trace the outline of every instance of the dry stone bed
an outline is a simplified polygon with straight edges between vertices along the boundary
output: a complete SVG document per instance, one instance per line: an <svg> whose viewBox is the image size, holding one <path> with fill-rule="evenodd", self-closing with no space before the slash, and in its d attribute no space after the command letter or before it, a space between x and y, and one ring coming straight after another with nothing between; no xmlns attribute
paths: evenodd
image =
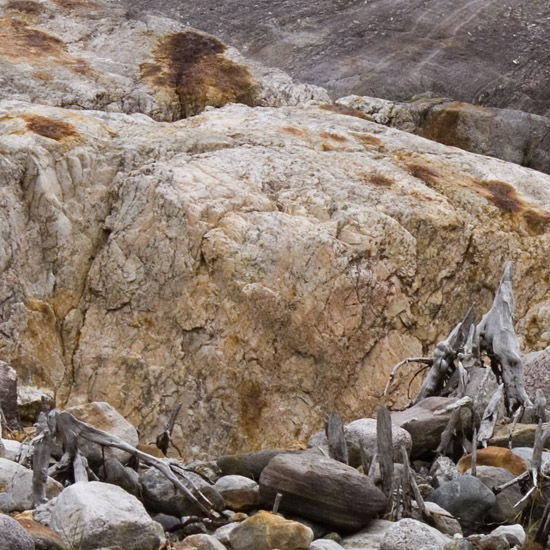
<svg viewBox="0 0 550 550"><path fill-rule="evenodd" d="M544 449L550 430L542 391L532 401L526 391L512 326L513 302L510 264L505 271L492 308L476 326L472 311L435 350L433 357L410 359L431 366L418 395L405 410L392 413L380 406L376 419L357 419L345 425L337 412L325 416L325 433L312 434L307 449L274 449L187 463L165 456L174 452L171 437L181 407L176 407L157 438L157 450L148 445L145 453L135 428L107 403L90 403L62 411L55 409L47 392L24 390L17 400L17 378L6 364L0 404L10 415L3 414L0 467L0 550L65 549L171 550L184 549L209 550L407 550L455 550L545 548L550 530L549 465ZM492 396L468 384L483 368L495 379ZM532 433L531 439L522 437L522 446L514 446L514 431L521 421L521 433ZM37 395L41 407L29 407L26 395Z"/></svg>

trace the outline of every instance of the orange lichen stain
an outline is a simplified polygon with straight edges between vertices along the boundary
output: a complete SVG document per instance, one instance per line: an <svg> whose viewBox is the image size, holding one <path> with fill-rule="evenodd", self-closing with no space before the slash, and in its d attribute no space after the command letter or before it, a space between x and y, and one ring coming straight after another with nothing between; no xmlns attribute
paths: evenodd
<svg viewBox="0 0 550 550"><path fill-rule="evenodd" d="M42 6L38 3L34 1L30 0L11 0L6 4L6 9L12 11L16 11L22 13L32 15L40 14L43 10Z"/></svg>
<svg viewBox="0 0 550 550"><path fill-rule="evenodd" d="M519 456L508 449L499 447L489 446L483 449L479 449L476 454L476 464L479 466L491 466L504 468L510 471L514 476L518 476L527 471L527 466L525 461ZM471 454L463 456L458 462L457 467L458 471L462 474L468 470L471 466Z"/></svg>
<svg viewBox="0 0 550 550"><path fill-rule="evenodd" d="M383 144L382 140L370 134L354 132L350 132L350 135L354 136L357 139L362 143L367 146L373 146L378 147Z"/></svg>
<svg viewBox="0 0 550 550"><path fill-rule="evenodd" d="M329 143L323 142L321 145L321 150L325 152L332 151L336 150L335 149L335 147Z"/></svg>
<svg viewBox="0 0 550 550"><path fill-rule="evenodd" d="M303 136L305 132L301 129L294 127L290 126L286 126L282 128L283 131L289 134L297 136Z"/></svg>
<svg viewBox="0 0 550 550"><path fill-rule="evenodd" d="M243 103L251 106L255 103L256 84L247 67L238 64L224 57L225 47L219 40L190 31L171 34L161 38L153 53L155 61L151 63L144 63L140 65L141 76L157 88L168 88L174 91L179 98L183 118L198 114L207 106L220 107L231 102Z"/></svg>
<svg viewBox="0 0 550 550"><path fill-rule="evenodd" d="M329 132L322 132L318 135L324 139L327 139L342 143L347 141L347 139L343 136Z"/></svg>
<svg viewBox="0 0 550 550"><path fill-rule="evenodd" d="M362 112L357 109L338 104L324 104L319 107L324 110L343 115L351 116L362 119L372 121L372 117Z"/></svg>
<svg viewBox="0 0 550 550"><path fill-rule="evenodd" d="M547 233L550 229L550 211L536 208L526 210L523 214L523 218L527 226L531 232L537 235Z"/></svg>
<svg viewBox="0 0 550 550"><path fill-rule="evenodd" d="M26 114L20 116L25 121L28 130L34 133L59 142L68 138L78 137L78 133L76 129L72 124L59 120L37 115Z"/></svg>
<svg viewBox="0 0 550 550"><path fill-rule="evenodd" d="M2 17L0 21L0 57L15 63L28 62L38 63L42 66L44 62L57 62L80 74L92 72L86 60L76 58L67 52L65 43L58 38L35 28L28 26L22 19Z"/></svg>

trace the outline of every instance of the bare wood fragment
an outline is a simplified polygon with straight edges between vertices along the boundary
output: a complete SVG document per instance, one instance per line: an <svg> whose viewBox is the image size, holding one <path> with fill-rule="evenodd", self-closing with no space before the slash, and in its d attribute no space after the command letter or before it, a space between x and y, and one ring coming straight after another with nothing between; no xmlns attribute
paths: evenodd
<svg viewBox="0 0 550 550"><path fill-rule="evenodd" d="M275 497L273 506L272 511L273 514L277 514L279 509L280 504L283 496L282 493L278 492Z"/></svg>
<svg viewBox="0 0 550 550"><path fill-rule="evenodd" d="M477 447L477 429L474 427L472 439L472 443L471 464L471 476L476 477Z"/></svg>
<svg viewBox="0 0 550 550"><path fill-rule="evenodd" d="M548 422L548 416L546 410L546 405L547 401L543 391L540 388L536 390L535 404L534 405L535 421L538 422L539 418L544 423Z"/></svg>
<svg viewBox="0 0 550 550"><path fill-rule="evenodd" d="M550 425L547 425L543 434L542 429L542 420L539 420L535 432L535 436L533 448L533 453L531 461L531 472L533 484L536 488L538 484L538 479L542 463L542 455L545 444L550 434Z"/></svg>
<svg viewBox="0 0 550 550"><path fill-rule="evenodd" d="M377 414L377 452L382 480L382 490L387 496L391 496L392 489L394 465L393 458L393 444L391 416L388 409L383 406L379 406Z"/></svg>
<svg viewBox="0 0 550 550"><path fill-rule="evenodd" d="M489 401L484 411L477 436L477 441L481 443L483 447L486 447L488 440L492 437L498 414L498 409L503 392L504 385L500 384L498 388Z"/></svg>
<svg viewBox="0 0 550 550"><path fill-rule="evenodd" d="M402 365L407 364L407 365L411 362L425 363L429 365L433 364L433 359L428 357L410 357L403 360L398 363L393 367L385 387L382 395L386 396L389 389L393 381L398 370Z"/></svg>
<svg viewBox="0 0 550 550"><path fill-rule="evenodd" d="M415 500L423 517L426 522L431 523L432 517L430 513L427 509L423 498L421 494L413 474L410 479L411 483L411 486Z"/></svg>
<svg viewBox="0 0 550 550"><path fill-rule="evenodd" d="M529 477L530 473L529 471L526 471L509 481L494 488L493 491L495 495L500 493L501 492L505 489Z"/></svg>
<svg viewBox="0 0 550 550"><path fill-rule="evenodd" d="M456 407L452 412L448 422L441 436L440 444L436 450L436 454L446 454L449 450L451 443L459 425L461 416L460 417L461 409Z"/></svg>
<svg viewBox="0 0 550 550"><path fill-rule="evenodd" d="M413 401L414 404L429 396L438 395L455 369L454 363L463 347L466 340L470 332L470 327L475 320L475 312L471 307L462 322L458 323L448 336L446 340L440 342L435 346L433 363L427 375L417 396Z"/></svg>
<svg viewBox="0 0 550 550"><path fill-rule="evenodd" d="M491 361L491 367L494 371L498 380L503 380L507 409L511 414L520 406L533 406L525 390L522 360L519 351L519 344L513 326L513 318L515 305L512 288L512 262L509 262L506 266L497 292L495 296L491 310L484 315L477 328L480 339L481 350L487 353Z"/></svg>
<svg viewBox="0 0 550 550"><path fill-rule="evenodd" d="M372 458L369 455L369 454L364 445L362 441L359 445L361 463L363 470L364 474L368 476L370 468L372 462Z"/></svg>
<svg viewBox="0 0 550 550"><path fill-rule="evenodd" d="M410 491L411 487L411 472L410 468L408 455L405 446L401 446L401 451L404 468L402 480L402 490L401 497L403 504L403 517L411 517L411 507L412 507Z"/></svg>
<svg viewBox="0 0 550 550"><path fill-rule="evenodd" d="M156 445L160 450L166 457L169 446L172 442L172 434L177 416L179 413L184 402L178 402L173 408L169 417L165 423L163 427L163 431L156 437ZM181 452L176 448L176 449L181 457Z"/></svg>
<svg viewBox="0 0 550 550"><path fill-rule="evenodd" d="M513 444L513 434L517 423L523 414L524 409L522 406L517 409L513 415L511 424L510 425L509 435L508 442L508 448L512 450Z"/></svg>
<svg viewBox="0 0 550 550"><path fill-rule="evenodd" d="M46 483L48 475L48 469L56 426L56 412L51 410L49 414L42 412L40 413L37 424L37 436L33 441L34 450L33 455L33 479L32 483L33 491L33 503L35 507L46 501Z"/></svg>
<svg viewBox="0 0 550 550"><path fill-rule="evenodd" d="M332 412L329 414L325 415L325 431L328 441L329 457L348 465L348 453L347 444L345 440L344 425L341 416L336 412Z"/></svg>
<svg viewBox="0 0 550 550"><path fill-rule="evenodd" d="M140 451L121 439L113 435L103 431L77 419L69 413L65 411L57 414L58 427L61 423L74 434L74 437L79 436L98 444L117 448L129 453L137 456L142 462L159 470L179 489L185 494L187 498L209 517L217 517L217 513L213 509L208 507L209 501L201 494L202 498L207 504L199 501L179 479L165 462L144 452Z"/></svg>

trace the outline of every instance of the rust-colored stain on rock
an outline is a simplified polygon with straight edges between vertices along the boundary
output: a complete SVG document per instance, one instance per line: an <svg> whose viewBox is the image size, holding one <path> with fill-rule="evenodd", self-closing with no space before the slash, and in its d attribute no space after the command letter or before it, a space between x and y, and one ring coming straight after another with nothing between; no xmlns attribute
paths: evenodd
<svg viewBox="0 0 550 550"><path fill-rule="evenodd" d="M62 121L38 115L29 115L31 114L21 116L25 121L28 130L44 137L57 141L61 141L65 139L78 136L78 133L76 129L72 124Z"/></svg>
<svg viewBox="0 0 550 550"><path fill-rule="evenodd" d="M394 183L391 179L387 177L382 174L373 174L368 176L367 181L369 183L379 187L389 187Z"/></svg>
<svg viewBox="0 0 550 550"><path fill-rule="evenodd" d="M100 4L91 1L83 0L52 0L55 4L62 8L67 9L94 9L100 6Z"/></svg>
<svg viewBox="0 0 550 550"><path fill-rule="evenodd" d="M190 31L171 34L162 38L154 51L155 62L140 64L142 78L149 80L155 87L167 87L175 90L179 98L182 117L188 117L198 114L207 106L220 107L231 102L243 103L250 106L254 105L256 85L252 76L247 68L222 56L226 48L219 40Z"/></svg>
<svg viewBox="0 0 550 550"><path fill-rule="evenodd" d="M440 180L442 175L435 168L422 164L414 163L410 163L406 165L407 169L412 176L424 182L428 187L432 187L437 184Z"/></svg>
<svg viewBox="0 0 550 550"><path fill-rule="evenodd" d="M350 132L350 134L360 141L363 144L367 146L373 146L377 147L382 145L382 140L370 134L364 133L354 132Z"/></svg>
<svg viewBox="0 0 550 550"><path fill-rule="evenodd" d="M478 184L488 193L483 193L488 199L491 202L501 210L508 213L516 213L522 210L522 202L517 193L516 189L508 183L493 180L491 181L485 181Z"/></svg>
<svg viewBox="0 0 550 550"><path fill-rule="evenodd" d="M338 104L324 104L319 107L324 110L343 115L351 116L362 119L372 121L372 117L368 116L357 109Z"/></svg>
<svg viewBox="0 0 550 550"><path fill-rule="evenodd" d="M289 134L297 136L301 136L304 135L304 131L302 129L291 126L286 126L282 128L284 132L288 133Z"/></svg>

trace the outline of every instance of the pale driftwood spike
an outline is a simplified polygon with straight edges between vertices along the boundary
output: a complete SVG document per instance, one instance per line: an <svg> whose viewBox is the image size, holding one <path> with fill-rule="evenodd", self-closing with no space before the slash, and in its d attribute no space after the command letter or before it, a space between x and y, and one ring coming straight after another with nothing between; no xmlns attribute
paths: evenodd
<svg viewBox="0 0 550 550"><path fill-rule="evenodd" d="M378 463L378 453L375 451L371 460L370 466L368 472L368 477L372 479L374 479L376 471L376 466Z"/></svg>
<svg viewBox="0 0 550 550"><path fill-rule="evenodd" d="M512 286L512 264L510 261L505 269L491 309L483 317L477 328L477 332L480 338L480 349L486 352L491 360L491 366L498 378L503 380L507 409L511 413L521 406L533 406L525 390L522 360L519 351L519 344L513 327L514 301Z"/></svg>
<svg viewBox="0 0 550 550"><path fill-rule="evenodd" d="M458 323L445 340L438 343L435 348L434 353L433 363L425 379L417 396L413 401L414 404L429 396L437 395L441 390L455 368L454 362L468 337L471 325L475 322L475 313L472 306L468 311L463 321Z"/></svg>
<svg viewBox="0 0 550 550"><path fill-rule="evenodd" d="M471 467L471 475L476 478L477 470L476 472L477 454L477 430L474 426L472 440Z"/></svg>
<svg viewBox="0 0 550 550"><path fill-rule="evenodd" d="M404 445L401 448L402 459L404 467L402 481L402 492L401 497L403 504L403 517L411 517L411 508L412 506L410 493L411 485L411 473L407 451Z"/></svg>
<svg viewBox="0 0 550 550"><path fill-rule="evenodd" d="M479 344L479 338L476 330L475 321L472 319L466 340L464 344L463 351L460 355L462 363L465 369L468 370L474 367L481 366L481 362Z"/></svg>
<svg viewBox="0 0 550 550"><path fill-rule="evenodd" d="M450 416L449 420L441 436L440 443L436 450L436 454L447 454L448 451L453 438L459 425L461 416L461 408L456 408L458 409L454 409Z"/></svg>
<svg viewBox="0 0 550 550"><path fill-rule="evenodd" d="M360 455L361 463L363 470L363 474L368 475L369 474L370 466L372 462L372 460L363 442L361 440L359 444L360 451Z"/></svg>
<svg viewBox="0 0 550 550"><path fill-rule="evenodd" d="M156 438L156 445L166 457L169 446L172 442L172 438L171 438L177 416L179 413L184 402L178 402L173 408L169 417L165 423L164 422L163 430ZM181 452L175 447L179 454L181 457Z"/></svg>
<svg viewBox="0 0 550 550"><path fill-rule="evenodd" d="M329 456L334 459L348 465L348 453L347 444L345 440L344 425L341 416L336 412L332 412L332 413L325 415L325 432L328 440Z"/></svg>
<svg viewBox="0 0 550 550"><path fill-rule="evenodd" d="M495 495L500 493L501 492L505 489L525 479L530 476L530 472L528 471L523 472L523 473L509 481L496 487L494 487L493 491Z"/></svg>
<svg viewBox="0 0 550 550"><path fill-rule="evenodd" d="M278 492L275 497L273 506L272 511L273 514L277 514L279 509L280 504L283 497L282 493Z"/></svg>
<svg viewBox="0 0 550 550"><path fill-rule="evenodd" d="M379 406L377 414L377 454L382 480L382 490L388 497L391 496L392 488L394 464L393 459L393 444L391 416L388 409L383 406Z"/></svg>
<svg viewBox="0 0 550 550"><path fill-rule="evenodd" d="M540 418L544 424L548 421L548 418L546 410L546 405L547 401L543 391L540 388L536 390L536 394L534 406L535 412L535 419L537 422Z"/></svg>
<svg viewBox="0 0 550 550"><path fill-rule="evenodd" d="M497 419L499 406L503 391L504 385L500 384L496 392L494 393L484 411L477 436L477 441L481 443L483 447L486 447L488 440L492 437Z"/></svg>
<svg viewBox="0 0 550 550"><path fill-rule="evenodd" d="M519 407L514 413L512 418L512 422L510 426L508 442L508 448L512 450L513 444L513 434L517 423L521 417L523 413L524 409L523 407Z"/></svg>
<svg viewBox="0 0 550 550"><path fill-rule="evenodd" d="M37 424L37 436L33 441L33 479L32 483L33 493L33 504L35 507L46 501L46 483L48 475L48 469L56 426L56 411L50 411L49 415L43 412L40 413Z"/></svg>
<svg viewBox="0 0 550 550"><path fill-rule="evenodd" d="M217 515L214 510L210 509L197 499L181 481L177 477L171 470L168 464L161 460L137 449L121 439L113 435L98 429L84 422L77 419L69 413L65 411L57 414L57 420L58 426L63 425L66 431L71 433L75 439L79 436L92 442L110 447L114 447L137 456L142 462L156 468L168 478L176 487L182 491L191 502L201 509L207 516L212 517Z"/></svg>
<svg viewBox="0 0 550 550"><path fill-rule="evenodd" d="M433 359L426 357L410 357L403 360L398 363L393 367L385 387L382 395L386 396L391 384L393 381L397 372L400 367L411 362L416 362L431 365L433 364Z"/></svg>
<svg viewBox="0 0 550 550"><path fill-rule="evenodd" d="M458 397L461 398L465 395L467 386L469 380L469 376L462 362L458 361L457 367L458 373L458 380L459 378L458 387Z"/></svg>

